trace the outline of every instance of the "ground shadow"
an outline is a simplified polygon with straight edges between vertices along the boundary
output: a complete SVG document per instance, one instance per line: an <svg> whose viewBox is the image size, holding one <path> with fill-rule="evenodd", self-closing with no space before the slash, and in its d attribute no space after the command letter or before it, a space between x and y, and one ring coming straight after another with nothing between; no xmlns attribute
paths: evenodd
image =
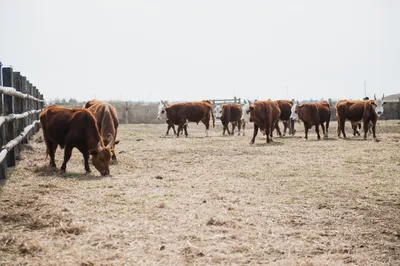
<svg viewBox="0 0 400 266"><path fill-rule="evenodd" d="M58 168L51 167L50 165L42 165L44 166L39 166L35 168L33 172L38 176L48 176L67 179L68 178L72 178L80 180L97 180L101 178L107 177L111 177L111 175L105 176L100 175L96 175L92 172L90 173L80 172L82 173L70 172L69 173L68 168L66 172L62 171Z"/></svg>
<svg viewBox="0 0 400 266"><path fill-rule="evenodd" d="M257 142L251 145L258 146L277 146L284 145L284 143L280 142L279 142L274 141L269 143L263 142Z"/></svg>

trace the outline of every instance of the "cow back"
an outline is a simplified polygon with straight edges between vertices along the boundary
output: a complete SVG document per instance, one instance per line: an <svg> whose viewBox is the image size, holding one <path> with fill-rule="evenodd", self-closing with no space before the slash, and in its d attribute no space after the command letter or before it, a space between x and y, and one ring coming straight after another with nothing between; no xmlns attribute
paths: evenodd
<svg viewBox="0 0 400 266"><path fill-rule="evenodd" d="M288 100L277 100L276 102L278 105L281 112L280 115L280 119L283 120L289 120L290 118L291 113L291 109L293 105L293 102Z"/></svg>
<svg viewBox="0 0 400 266"><path fill-rule="evenodd" d="M222 107L221 121L224 126L230 122L235 122L240 120L242 115L242 108L240 104L224 104Z"/></svg>

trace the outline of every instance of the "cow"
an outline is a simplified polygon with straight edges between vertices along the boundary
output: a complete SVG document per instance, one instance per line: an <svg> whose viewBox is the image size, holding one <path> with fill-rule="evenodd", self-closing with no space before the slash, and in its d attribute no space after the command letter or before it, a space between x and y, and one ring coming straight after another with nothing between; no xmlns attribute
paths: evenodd
<svg viewBox="0 0 400 266"><path fill-rule="evenodd" d="M88 160L90 154L92 157L92 162L96 169L103 175L107 175L110 173L109 166L110 161L113 151L111 148L113 145L113 137L109 135L109 144L105 147L103 139L100 134L95 117L89 110L82 108L65 108L52 105L45 108L40 115L40 121L43 132L43 136L46 144L46 157L50 155L50 167L56 167L55 158L55 151L59 145L64 151L64 160L60 170L65 172L67 163L70 159L73 148L77 148L83 155L85 168L86 172L91 172Z"/></svg>
<svg viewBox="0 0 400 266"><path fill-rule="evenodd" d="M169 131L172 127L174 134L175 136L176 134L176 132L174 123L170 120L168 120L168 119L165 112L165 107L168 106L167 102L163 101L160 101L158 107L157 119L161 120L165 120L168 126L167 128L166 135L169 135ZM187 132L187 125L184 126L185 132ZM181 135L183 132L182 130Z"/></svg>
<svg viewBox="0 0 400 266"><path fill-rule="evenodd" d="M215 107L215 119L219 119L221 116L222 110L222 106L221 104L217 104Z"/></svg>
<svg viewBox="0 0 400 266"><path fill-rule="evenodd" d="M223 126L223 135L225 135L225 131L227 131L229 136L234 134L235 125L236 127L237 125L239 131L238 135L240 135L241 126L242 108L240 104L223 104L222 106L220 119ZM232 132L230 132L228 126L231 121L232 125Z"/></svg>
<svg viewBox="0 0 400 266"><path fill-rule="evenodd" d="M293 101L287 100L279 100L275 101L278 105L280 109L281 112L280 119L283 123L284 127L283 132L283 136L287 135L286 134L286 131L289 127L289 135L295 135L291 132L294 132L294 123L292 123L290 118L291 114L291 111L294 104ZM277 131L280 132L278 123L277 126Z"/></svg>
<svg viewBox="0 0 400 266"><path fill-rule="evenodd" d="M369 130L369 124L371 123L372 134L374 139L376 139L375 128L376 130L376 123L379 118L383 113L384 109L384 95L380 98L377 99L374 94L374 100L361 100L354 101L346 100L338 101L336 105L336 112L338 120L338 137L340 137L342 132L344 138L346 138L345 129L345 121L348 120L354 122L363 121L364 135L364 139L367 139L367 133Z"/></svg>
<svg viewBox="0 0 400 266"><path fill-rule="evenodd" d="M254 128L253 137L250 142L250 144L254 144L256 135L257 137L258 130L260 127L260 130L265 132L267 138L266 142L269 143L273 140L270 133L276 128L276 123L278 123L281 112L277 103L268 99L267 101L257 101L250 105L246 112L249 116L249 121L254 123Z"/></svg>
<svg viewBox="0 0 400 266"><path fill-rule="evenodd" d="M214 114L212 110L211 102L207 100L204 100L199 102L191 102L179 103L168 105L164 105L161 110L161 115L164 116L174 124L178 125L177 136L178 138L181 131L184 130L186 138L188 135L186 125L190 122L194 122L198 124L200 121L204 124L206 128L205 133L208 138L208 134L210 123L210 114L213 121L213 127L215 127L215 121Z"/></svg>
<svg viewBox="0 0 400 266"><path fill-rule="evenodd" d="M319 131L319 126L321 126L325 138L329 137L328 136L328 132L330 119L331 115L331 111L329 103L326 101L322 101L320 102L312 103L296 104L294 112L290 115L293 120L298 119L302 121L304 125L305 131L305 138L308 139L308 130L313 126L315 126L315 130L319 141L321 139ZM324 123L326 123L326 129L324 124Z"/></svg>
<svg viewBox="0 0 400 266"><path fill-rule="evenodd" d="M360 136L360 132L356 128L361 129L362 123L361 125L361 121L349 121L351 122L351 126L353 130L353 136ZM368 132L370 136L372 133L372 122L370 121L368 125ZM369 97L364 97L363 100L369 100ZM338 134L340 132L340 128L338 126L337 130L339 131ZM338 100L338 102L341 101L343 100Z"/></svg>
<svg viewBox="0 0 400 266"><path fill-rule="evenodd" d="M111 148L113 152L112 157L113 162L116 160L115 149L115 145L121 141L116 140L118 127L119 125L119 121L117 113L115 107L108 103L100 101L94 99L85 103L83 107L89 110L93 114L97 121L97 125L104 142L104 146L108 146L109 142L109 136L113 136L113 144Z"/></svg>

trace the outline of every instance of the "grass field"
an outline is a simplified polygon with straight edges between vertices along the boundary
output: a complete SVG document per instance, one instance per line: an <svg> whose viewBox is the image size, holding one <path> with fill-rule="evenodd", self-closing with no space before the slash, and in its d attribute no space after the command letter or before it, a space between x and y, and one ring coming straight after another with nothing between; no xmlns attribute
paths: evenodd
<svg viewBox="0 0 400 266"><path fill-rule="evenodd" d="M266 145L260 133L254 145L249 145L252 133L251 125L246 136L223 136L220 125L210 131L210 138L205 138L204 125L189 124L189 138L165 137L166 125L122 125L119 131L120 144L116 147L118 162L111 166L111 176L103 177L91 165L93 173L85 176L82 155L75 149L65 174L49 168L40 131L25 148L21 159L4 184L0 186L0 265L76 265L201 264L338 265L400 265L400 121L379 121L377 128L378 141L353 136L346 140L336 138L336 122L331 122L330 139L317 141L313 130L309 135L309 140L304 140L302 125L297 124L297 136L275 137L272 144ZM59 150L57 154L57 167L61 166L63 152Z"/></svg>

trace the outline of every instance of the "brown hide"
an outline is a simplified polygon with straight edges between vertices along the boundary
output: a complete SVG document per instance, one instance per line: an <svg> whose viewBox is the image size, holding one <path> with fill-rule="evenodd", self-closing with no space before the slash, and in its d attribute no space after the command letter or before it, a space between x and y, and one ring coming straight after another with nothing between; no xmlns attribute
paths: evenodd
<svg viewBox="0 0 400 266"><path fill-rule="evenodd" d="M240 131L242 122L241 120L242 112L242 108L240 104L223 104L222 106L220 119L223 126L223 135L227 129L228 134L234 134L234 128L237 124L238 128L239 133ZM230 132L228 127L229 123L232 123L232 132Z"/></svg>
<svg viewBox="0 0 400 266"><path fill-rule="evenodd" d="M283 122L284 128L283 132L283 136L285 136L288 126L289 128L289 135L292 134L293 130L293 128L290 128L290 123L291 109L293 105L293 102L289 100L278 100L276 101L275 101L278 105L281 112L280 117L279 119ZM279 135L280 133L279 125L277 122L276 128L278 132ZM293 122L293 126L294 128L294 124Z"/></svg>
<svg viewBox="0 0 400 266"><path fill-rule="evenodd" d="M352 122L357 122L361 120L363 121L364 133L364 139L366 139L368 130L371 126L373 137L376 138L375 131L376 122L378 118L377 114L375 112L375 100L361 100L357 101L341 100L336 105L336 112L338 120L338 135L340 138L341 132L346 139L345 128L345 121L348 120Z"/></svg>
<svg viewBox="0 0 400 266"><path fill-rule="evenodd" d="M182 129L183 129L187 122L193 122L198 123L201 121L205 126L207 131L209 129L210 115L211 114L213 121L213 127L215 127L215 121L212 109L211 103L208 101L203 101L199 102L189 102L167 105L165 109L167 114L167 117L173 124L178 125L177 136L178 138ZM187 132L185 129L185 134L187 137Z"/></svg>
<svg viewBox="0 0 400 266"><path fill-rule="evenodd" d="M296 110L295 111L298 115L300 120L303 122L305 130L305 138L308 139L308 130L313 126L315 126L315 130L317 134L317 139L321 139L319 132L319 126L321 125L324 135L327 136L329 125L331 113L330 106L327 101L320 101L322 102L300 104L296 106ZM325 132L325 127L324 123L326 123L326 135Z"/></svg>
<svg viewBox="0 0 400 266"><path fill-rule="evenodd" d="M267 137L267 143L273 140L270 135L271 131L272 132L279 120L280 114L281 113L278 105L276 102L269 100L265 101L258 101L251 104L249 109L246 113L250 113L250 122L254 122L254 128L253 137L250 143L254 144L259 128L264 131Z"/></svg>
<svg viewBox="0 0 400 266"><path fill-rule="evenodd" d="M92 161L97 170L103 175L109 174L109 163L112 151L107 147L105 147L97 126L96 121L92 113L85 109L77 108L64 108L52 105L45 108L40 115L40 121L44 137L46 144L47 152L50 156L50 165L56 167L54 156L58 145L65 149L64 156L64 161L62 165L61 170L65 171L67 162L70 158L71 154L73 148L77 148L83 154L85 165L85 170L90 173L90 168L88 163L89 153L92 155Z"/></svg>
<svg viewBox="0 0 400 266"><path fill-rule="evenodd" d="M115 149L115 144L119 144L119 141L116 141L117 134L117 130L119 125L119 122L116 110L112 105L108 103L95 100L91 100L86 103L84 107L86 108L95 116L100 133L104 141L104 145L107 146L109 143L109 136L112 136L114 141L110 149ZM116 158L115 153L114 151L112 158L114 161Z"/></svg>

